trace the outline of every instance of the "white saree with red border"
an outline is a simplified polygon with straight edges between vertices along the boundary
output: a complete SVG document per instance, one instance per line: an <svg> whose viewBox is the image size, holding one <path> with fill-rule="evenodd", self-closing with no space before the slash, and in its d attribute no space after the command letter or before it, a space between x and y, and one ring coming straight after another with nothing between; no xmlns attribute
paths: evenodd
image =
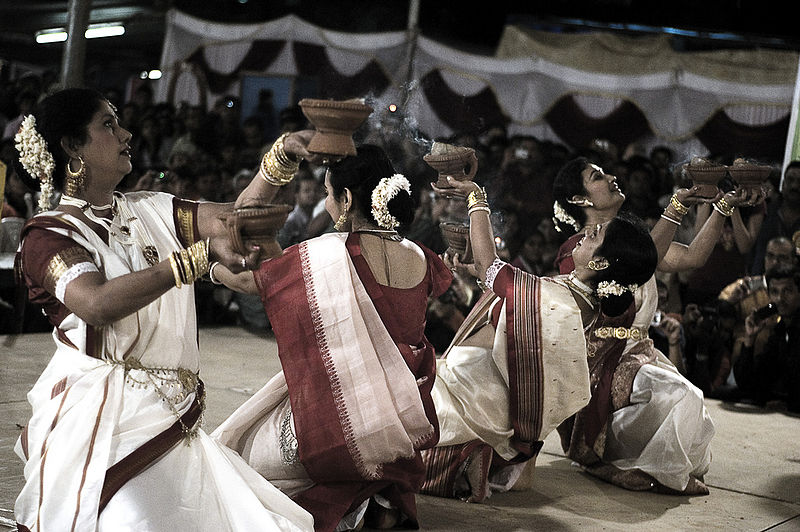
<svg viewBox="0 0 800 532"><path fill-rule="evenodd" d="M192 441L182 439L152 463L143 464L130 480L123 483L101 511L101 495L108 470L165 432L195 404L197 389L171 379L151 379L152 374L123 364L128 359L149 368L164 368L164 375L178 368L197 374L199 362L193 288L171 289L152 303L124 318L102 328L93 328L73 314L67 314L53 332L56 352L28 396L33 413L15 449L25 463L25 484L14 506L18 524L32 531L157 530L261 530L270 524L285 530L312 530L311 516L250 468L239 456L210 439L201 429ZM72 240L87 251L98 270L110 279L149 266L136 246L125 246L112 239L108 244L80 220L63 213L47 212L40 219L50 219L42 228ZM162 258L182 245L177 235L173 197L164 193L139 193L122 198L141 223L132 228L145 231Z"/></svg>

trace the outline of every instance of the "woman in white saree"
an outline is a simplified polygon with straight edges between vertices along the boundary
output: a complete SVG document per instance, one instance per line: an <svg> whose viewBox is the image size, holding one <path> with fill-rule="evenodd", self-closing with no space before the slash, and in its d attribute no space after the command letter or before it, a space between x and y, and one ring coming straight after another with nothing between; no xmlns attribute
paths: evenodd
<svg viewBox="0 0 800 532"><path fill-rule="evenodd" d="M255 265L257 250L245 258L232 252L225 238L209 238L226 233L217 215L230 206L184 201L164 193L142 192L122 195L114 190L131 168L130 133L120 126L114 107L98 93L87 89L65 89L44 99L35 113L26 118L16 138L21 173L41 190L40 212L25 225L16 265L33 302L40 304L54 326L55 354L27 397L34 411L15 448L25 463L25 484L14 506L19 530L139 531L144 530L312 530L312 517L249 467L239 456L214 441L200 429L204 395L199 373L199 355L192 283L207 272L210 255L238 270ZM49 206L54 189L63 192L55 209Z"/></svg>
<svg viewBox="0 0 800 532"><path fill-rule="evenodd" d="M485 193L472 182L452 182L468 199L471 244L475 261L468 271L486 282L487 290L468 316L443 357L437 362L437 377L432 394L440 424L440 440L437 448L424 452L428 474L423 493L481 502L494 490L501 491L523 484L527 477L520 477L526 466L530 472L546 435L590 402L592 383L586 356L585 330L591 329L601 312L614 308L613 299L633 300L630 293L597 299L595 291L606 280L628 287L647 281L656 267L656 249L645 225L636 218L618 217L590 229L574 250L576 269L571 275L548 278L534 276L497 259Z"/></svg>
<svg viewBox="0 0 800 532"><path fill-rule="evenodd" d="M589 473L622 487L633 490L648 490L691 495L707 494L708 490L702 480L711 463L711 441L715 432L714 424L705 407L703 393L676 370L676 364L656 348L646 334L658 304L655 277L639 286L627 310L615 316L602 315L595 327L587 331L588 358L593 386L591 404L559 427L564 451ZM672 272L689 271L702 265L707 259L719 237L724 222L737 206L758 204L764 197L757 191L741 188L708 199L697 195L698 187L676 191L651 233L658 252L658 270ZM557 262L560 273L567 274L574 268L574 247L587 228L615 216L622 206L625 197L616 185L616 178L585 158L575 158L561 169L554 183L554 220L558 228L577 232L562 245ZM688 246L674 241L675 230L694 204L713 202L714 210Z"/></svg>

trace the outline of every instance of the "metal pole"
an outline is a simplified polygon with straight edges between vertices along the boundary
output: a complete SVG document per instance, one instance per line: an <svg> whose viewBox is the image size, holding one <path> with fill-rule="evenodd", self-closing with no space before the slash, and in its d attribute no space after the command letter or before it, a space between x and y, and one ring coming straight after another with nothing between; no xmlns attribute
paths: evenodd
<svg viewBox="0 0 800 532"><path fill-rule="evenodd" d="M88 26L91 4L91 0L69 0L68 22L67 27L68 35L62 59L61 76L61 83L64 88L73 87L81 87L84 83L84 75L86 44L85 32Z"/></svg>
<svg viewBox="0 0 800 532"><path fill-rule="evenodd" d="M418 26L419 10L420 0L410 0L409 7L409 12L407 24L408 43L407 58L407 66L406 83L410 83L412 81L413 67L413 62L418 34L419 30Z"/></svg>
<svg viewBox="0 0 800 532"><path fill-rule="evenodd" d="M413 73L413 65L419 29L418 24L420 0L410 0L409 7L409 12L407 26L408 43L407 50L407 57L406 90L409 90L412 81Z"/></svg>

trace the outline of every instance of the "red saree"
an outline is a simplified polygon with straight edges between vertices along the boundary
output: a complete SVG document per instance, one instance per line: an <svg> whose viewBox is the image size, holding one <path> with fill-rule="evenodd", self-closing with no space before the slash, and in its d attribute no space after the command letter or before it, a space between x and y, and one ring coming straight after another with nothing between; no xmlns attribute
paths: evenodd
<svg viewBox="0 0 800 532"><path fill-rule="evenodd" d="M341 328L334 324L320 333L321 324L330 302L319 299L325 289L334 292L354 289L348 286L324 287L309 281L314 274L305 242L288 248L281 257L265 262L254 275L275 336L293 413L300 461L315 484L293 498L314 516L316 530L332 530L344 516L373 494L380 493L406 514L408 526L417 526L414 496L423 482L425 471L418 450L435 445L438 438L438 425L430 393L435 377L435 351L424 335L426 307L429 297L438 297L449 285L452 276L437 255L423 247L429 269L420 284L410 289L399 289L377 284L361 253L359 234L352 234L341 244L342 235L323 235L326 245L339 246L343 243L356 275L355 284L362 284L368 298L377 315L402 358L401 370L385 376L391 381L402 377L406 370L413 377L428 429L426 433L408 430L414 447L408 455L390 456L373 469L363 457L352 411L343 407L346 391L339 378L346 378L332 366L330 353L338 349L353 350L349 345L361 340L346 337L351 316L333 311L334 319L341 322ZM366 371L372 381L381 379L370 371L368 362L359 363L354 371ZM377 334L374 328L368 330L369 337Z"/></svg>

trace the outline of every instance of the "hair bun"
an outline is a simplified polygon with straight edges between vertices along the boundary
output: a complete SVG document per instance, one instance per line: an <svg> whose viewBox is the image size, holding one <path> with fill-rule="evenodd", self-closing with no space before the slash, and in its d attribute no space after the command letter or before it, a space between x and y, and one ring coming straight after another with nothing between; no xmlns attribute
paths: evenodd
<svg viewBox="0 0 800 532"><path fill-rule="evenodd" d="M400 191L405 191L410 198L411 185L407 178L401 174L395 174L390 177L382 178L372 192L371 197L371 212L373 217L379 226L385 229L395 229L402 223L390 212L389 203L397 196Z"/></svg>

